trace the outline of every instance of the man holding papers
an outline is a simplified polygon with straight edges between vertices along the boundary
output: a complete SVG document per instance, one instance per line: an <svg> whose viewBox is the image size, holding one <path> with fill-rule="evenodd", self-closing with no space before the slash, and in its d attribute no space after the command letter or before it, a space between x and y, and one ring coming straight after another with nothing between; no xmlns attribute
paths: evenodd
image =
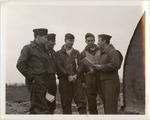
<svg viewBox="0 0 150 120"><path fill-rule="evenodd" d="M99 79L97 83L99 94L102 99L104 106L104 110L105 114L117 114L118 112L118 98L120 85L119 80L118 70L120 69L122 62L123 58L121 53L117 50L114 47L110 42L111 37L110 35L102 34L100 35L98 35L98 44L101 51L100 59L100 63L96 65L95 64L95 68L98 72L99 70Z"/></svg>
<svg viewBox="0 0 150 120"><path fill-rule="evenodd" d="M88 106L90 114L98 114L97 107L97 103L96 99L98 91L97 93L97 74L95 70L94 69L94 64L99 64L100 58L100 52L99 48L95 43L94 45L95 39L95 38L93 34L89 33L88 32L85 36L86 41L84 41L88 44L87 45L83 51L81 52L80 59L80 63L81 63L78 69L78 76L80 76L81 77L84 73L84 77L83 86L85 89L88 102Z"/></svg>

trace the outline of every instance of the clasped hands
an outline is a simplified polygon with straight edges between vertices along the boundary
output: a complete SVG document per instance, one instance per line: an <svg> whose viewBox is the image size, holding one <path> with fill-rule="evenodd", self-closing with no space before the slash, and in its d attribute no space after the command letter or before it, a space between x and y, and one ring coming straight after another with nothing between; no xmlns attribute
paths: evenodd
<svg viewBox="0 0 150 120"><path fill-rule="evenodd" d="M75 75L71 75L68 77L68 81L72 83L74 83L76 81L77 77L76 73Z"/></svg>

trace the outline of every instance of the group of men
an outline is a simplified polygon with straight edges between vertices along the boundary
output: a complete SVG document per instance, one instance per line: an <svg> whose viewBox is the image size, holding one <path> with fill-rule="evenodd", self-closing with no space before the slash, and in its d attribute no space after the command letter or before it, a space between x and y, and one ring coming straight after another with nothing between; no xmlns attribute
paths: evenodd
<svg viewBox="0 0 150 120"><path fill-rule="evenodd" d="M81 53L77 50L73 48L73 45L75 40L75 36L70 33L65 34L64 44L59 51L55 52L53 48L56 43L56 34L52 33L48 34L48 30L44 28L33 29L34 35L34 40L29 44L24 46L22 50L19 58L17 64L18 69L23 75L26 79L26 84L30 94L30 101L31 103L30 114L54 114L56 107L56 92L57 88L56 81L56 73L59 80L59 90L63 114L72 114L72 100L76 103L79 114L87 114L86 106L88 105L88 109L91 114L98 114L97 105L96 99L98 94L102 100L105 114L118 114L118 99L120 83L119 81L118 70L120 69L123 58L120 52L114 48L114 46L110 43L111 35L102 34L98 35L98 45L95 44L95 36L89 32L85 36L86 47ZM46 94L48 93L55 96L55 101L51 102L46 99ZM85 58L91 62L94 66L89 66L83 62Z"/></svg>

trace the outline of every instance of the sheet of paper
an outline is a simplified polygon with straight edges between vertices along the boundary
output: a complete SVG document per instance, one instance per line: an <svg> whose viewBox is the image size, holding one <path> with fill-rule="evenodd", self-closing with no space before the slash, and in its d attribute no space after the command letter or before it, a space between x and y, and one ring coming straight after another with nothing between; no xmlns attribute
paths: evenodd
<svg viewBox="0 0 150 120"><path fill-rule="evenodd" d="M75 60L76 66L76 70L78 67L78 63L76 58Z"/></svg>
<svg viewBox="0 0 150 120"><path fill-rule="evenodd" d="M53 102L55 100L55 96L52 95L47 92L46 95L46 99L51 102Z"/></svg>
<svg viewBox="0 0 150 120"><path fill-rule="evenodd" d="M90 61L86 56L85 58L81 60L87 67L92 67L93 68L94 67L94 63L91 62L93 61Z"/></svg>

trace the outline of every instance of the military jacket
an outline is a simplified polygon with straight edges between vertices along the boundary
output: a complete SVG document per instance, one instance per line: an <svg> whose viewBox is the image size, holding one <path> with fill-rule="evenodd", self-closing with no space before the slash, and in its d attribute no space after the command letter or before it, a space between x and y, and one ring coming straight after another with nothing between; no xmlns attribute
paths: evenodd
<svg viewBox="0 0 150 120"><path fill-rule="evenodd" d="M31 41L31 43L27 45L25 45L21 51L20 57L19 58L17 62L17 67L20 72L28 79L33 78L34 76L34 74L39 74L47 72L47 73L51 74L55 74L56 70L55 69L56 65L55 60L56 59L55 56L55 52L53 51L52 50L50 55L49 56L49 51L47 51L43 46L43 48L38 45L35 41Z"/></svg>
<svg viewBox="0 0 150 120"><path fill-rule="evenodd" d="M122 62L123 58L122 54L111 45L110 45L103 51L101 51L100 60L100 66L101 64L100 73L100 80L116 79L119 79L118 72L119 68L120 69Z"/></svg>
<svg viewBox="0 0 150 120"><path fill-rule="evenodd" d="M85 48L81 53L79 59L79 66L77 72L78 70L78 74L80 77L81 74L86 73L90 70L89 69L88 67L83 64L85 63L82 63L82 59L86 57L94 64L99 64L100 60L100 49L96 46L98 45L93 44L95 45L93 45L94 51L90 51L87 45Z"/></svg>
<svg viewBox="0 0 150 120"><path fill-rule="evenodd" d="M56 52L57 66L57 70L58 78L61 79L61 78L64 79L68 79L69 74L70 75L72 75L76 74L76 70L78 66L79 62L78 64L79 60L79 51L75 49L73 49L70 55L68 55L63 45L62 48L58 51Z"/></svg>

